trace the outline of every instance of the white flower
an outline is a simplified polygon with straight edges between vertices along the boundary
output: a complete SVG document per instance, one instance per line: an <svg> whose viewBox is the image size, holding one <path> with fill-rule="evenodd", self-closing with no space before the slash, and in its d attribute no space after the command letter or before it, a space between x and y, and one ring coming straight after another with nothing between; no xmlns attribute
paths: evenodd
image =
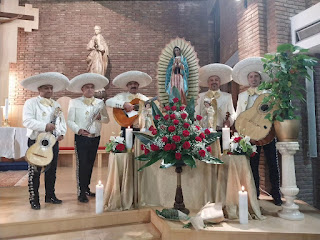
<svg viewBox="0 0 320 240"><path fill-rule="evenodd" d="M114 142L116 138L114 136L110 136L110 141Z"/></svg>
<svg viewBox="0 0 320 240"><path fill-rule="evenodd" d="M255 152L257 152L257 146L255 145L252 146L252 151Z"/></svg>
<svg viewBox="0 0 320 240"><path fill-rule="evenodd" d="M124 138L119 136L118 135L115 139L115 143L116 142L123 144Z"/></svg>
<svg viewBox="0 0 320 240"><path fill-rule="evenodd" d="M246 143L251 145L250 142L250 137L249 136L245 136L244 139Z"/></svg>

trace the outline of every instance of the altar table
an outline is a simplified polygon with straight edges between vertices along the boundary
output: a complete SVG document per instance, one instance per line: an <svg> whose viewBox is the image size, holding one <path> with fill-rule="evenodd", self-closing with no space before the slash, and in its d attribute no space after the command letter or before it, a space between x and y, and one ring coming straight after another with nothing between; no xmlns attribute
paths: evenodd
<svg viewBox="0 0 320 240"><path fill-rule="evenodd" d="M108 169L107 174L107 178L104 195L104 210L108 211L115 210L127 210L131 208L133 201L133 153L110 153L109 156Z"/></svg>
<svg viewBox="0 0 320 240"><path fill-rule="evenodd" d="M238 218L239 192L243 185L248 193L248 202L249 218L262 219L266 218L261 214L259 203L257 199L257 195L252 173L249 160L246 156L242 155L222 155L221 160L225 163L217 166L218 170L217 184L216 189L216 195L215 202L222 202L224 207L224 211L228 219L234 219Z"/></svg>
<svg viewBox="0 0 320 240"><path fill-rule="evenodd" d="M28 138L26 137L27 130L26 128L6 127L0 127L0 157L3 157L11 159L18 159L24 157L26 152L28 148L27 143Z"/></svg>

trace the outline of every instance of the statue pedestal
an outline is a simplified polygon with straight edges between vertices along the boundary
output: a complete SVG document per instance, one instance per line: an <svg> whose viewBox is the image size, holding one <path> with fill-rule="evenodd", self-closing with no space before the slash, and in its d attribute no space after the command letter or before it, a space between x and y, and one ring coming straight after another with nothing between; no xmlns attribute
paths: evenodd
<svg viewBox="0 0 320 240"><path fill-rule="evenodd" d="M282 205L282 209L278 213L279 217L289 220L304 220L304 215L299 210L299 206L294 203L295 198L299 191L299 189L296 185L295 167L294 162L294 155L299 148L299 142L277 142L276 146L282 156L282 186L280 189L284 196L287 201Z"/></svg>

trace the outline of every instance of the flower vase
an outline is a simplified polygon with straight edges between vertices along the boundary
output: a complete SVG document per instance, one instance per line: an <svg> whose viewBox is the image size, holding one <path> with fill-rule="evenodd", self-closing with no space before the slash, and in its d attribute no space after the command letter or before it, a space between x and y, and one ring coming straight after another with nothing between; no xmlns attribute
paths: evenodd
<svg viewBox="0 0 320 240"><path fill-rule="evenodd" d="M176 167L175 171L177 174L177 185L175 198L174 209L176 209L188 215L190 211L186 208L183 200L183 196L181 184L181 180L182 166L184 165L176 165Z"/></svg>

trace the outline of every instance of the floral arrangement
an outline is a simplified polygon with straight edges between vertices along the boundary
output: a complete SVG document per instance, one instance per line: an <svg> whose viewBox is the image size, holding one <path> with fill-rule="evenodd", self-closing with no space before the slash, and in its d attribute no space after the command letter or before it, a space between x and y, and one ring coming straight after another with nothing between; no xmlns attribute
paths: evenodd
<svg viewBox="0 0 320 240"><path fill-rule="evenodd" d="M222 161L216 158L211 155L211 144L216 141L221 134L212 132L208 129L202 131L199 122L202 118L199 114L194 118L195 107L193 98L186 106L181 104L179 91L174 87L172 99L168 105L164 107L164 115L152 101L152 111L155 127L151 126L149 129L153 135L149 135L145 133L137 132L134 133L142 143L141 148L145 153L136 158L139 160L148 162L138 170L139 171L146 167L151 165L162 159L161 168L167 168L171 166L180 166L187 165L191 167L196 167L196 159L207 163L216 164L222 163Z"/></svg>
<svg viewBox="0 0 320 240"><path fill-rule="evenodd" d="M243 136L236 132L235 132L232 138L231 137L230 148L230 152L228 152L228 154L241 155L245 155L249 157L253 157L257 153L257 149L256 145L252 145L250 141L250 137L248 136Z"/></svg>
<svg viewBox="0 0 320 240"><path fill-rule="evenodd" d="M127 152L126 151L125 141L124 138L119 136L115 137L116 136L111 136L109 141L106 145L106 152L121 153Z"/></svg>

